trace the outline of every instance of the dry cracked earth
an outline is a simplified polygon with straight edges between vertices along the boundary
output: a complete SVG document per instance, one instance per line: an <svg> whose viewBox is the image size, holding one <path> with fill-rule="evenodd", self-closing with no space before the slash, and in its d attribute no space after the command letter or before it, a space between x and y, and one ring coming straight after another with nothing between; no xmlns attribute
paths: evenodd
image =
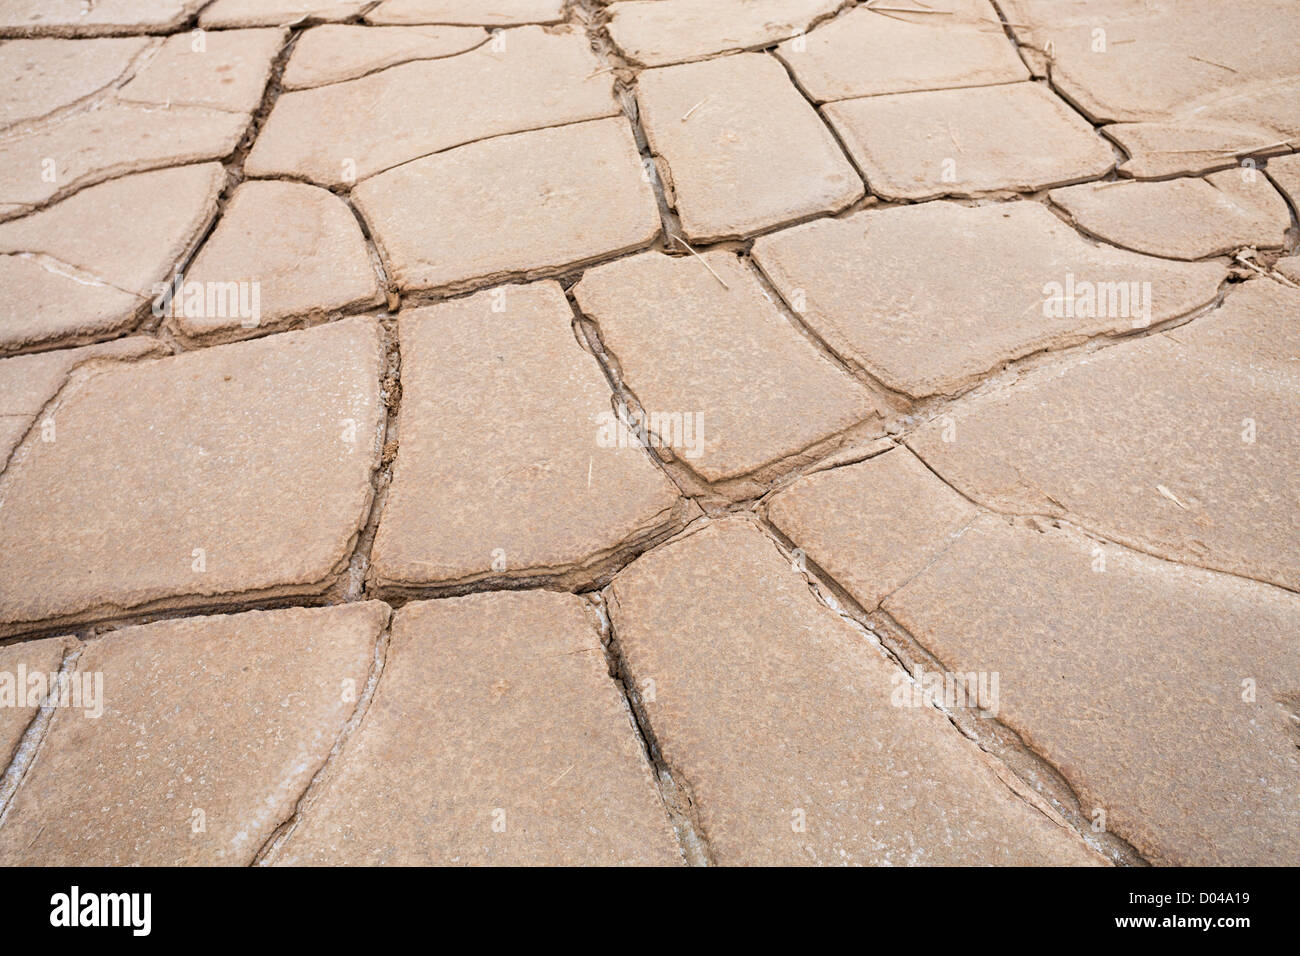
<svg viewBox="0 0 1300 956"><path fill-rule="evenodd" d="M622 0L0 0L0 864L1300 864L1300 141L1300 7L1291 0Z"/></svg>

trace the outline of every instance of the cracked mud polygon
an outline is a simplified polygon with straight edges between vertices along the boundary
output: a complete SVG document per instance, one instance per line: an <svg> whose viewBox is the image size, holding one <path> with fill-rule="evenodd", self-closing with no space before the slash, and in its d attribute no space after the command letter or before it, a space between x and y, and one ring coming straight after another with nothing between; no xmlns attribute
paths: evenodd
<svg viewBox="0 0 1300 956"><path fill-rule="evenodd" d="M0 864L13 865L816 865L1293 866L1300 862L1300 82L1300 7L1289 0L925 0L5 0L0 12Z"/></svg>

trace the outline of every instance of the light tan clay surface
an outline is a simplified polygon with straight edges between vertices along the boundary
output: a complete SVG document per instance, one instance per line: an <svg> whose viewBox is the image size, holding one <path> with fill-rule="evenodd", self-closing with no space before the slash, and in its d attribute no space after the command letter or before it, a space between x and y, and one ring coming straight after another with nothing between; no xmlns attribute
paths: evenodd
<svg viewBox="0 0 1300 956"><path fill-rule="evenodd" d="M284 88L288 90L316 87L357 78L401 63L452 56L472 49L489 39L485 30L469 27L395 27L387 30L350 25L322 25L304 32L298 41L283 77Z"/></svg>
<svg viewBox="0 0 1300 956"><path fill-rule="evenodd" d="M862 182L814 111L791 84L784 70L770 57L759 54L742 54L706 62L645 71L638 77L637 100L651 150L666 163L686 239L701 242L732 238L822 213L837 212L863 196Z"/></svg>
<svg viewBox="0 0 1300 956"><path fill-rule="evenodd" d="M50 0L0 0L0 865L774 865L1297 866L1300 817L1300 6L1293 0Z"/></svg>
<svg viewBox="0 0 1300 956"><path fill-rule="evenodd" d="M358 208L374 230L376 243L393 281L402 289L458 291L510 278L546 275L648 245L661 230L654 197L626 124L614 118L489 139L401 166L361 184L355 192ZM438 217L427 215L430 208L440 209Z"/></svg>
<svg viewBox="0 0 1300 956"><path fill-rule="evenodd" d="M609 34L626 59L637 65L654 66L705 58L716 54L763 47L805 30L814 22L834 12L841 4L840 0L623 0L608 5Z"/></svg>
<svg viewBox="0 0 1300 956"><path fill-rule="evenodd" d="M576 344L570 326L573 317L558 284L546 282L512 286L404 314L400 322L404 373L402 440L405 454L395 469L395 480L375 544L373 577L384 586L448 585L487 578L493 580L586 574L619 551L621 545L661 533L679 518L683 509L676 490L611 413L608 391L595 361ZM466 509L460 503L483 492L500 502L494 509Z"/></svg>
<svg viewBox="0 0 1300 956"><path fill-rule="evenodd" d="M202 0L104 0L88 5L80 0L9 0L0 13L0 36L58 36L81 37L123 33L140 33L176 29L191 15L204 5Z"/></svg>
<svg viewBox="0 0 1300 956"><path fill-rule="evenodd" d="M256 283L259 290L258 315L249 317L213 314L205 307L195 316L187 309L177 309L176 325L189 338L234 334L281 325L295 318L324 316L354 311L383 302L382 291L359 225L345 202L322 188L304 184L273 181L249 181L236 188L219 226L186 272L187 283Z"/></svg>
<svg viewBox="0 0 1300 956"><path fill-rule="evenodd" d="M28 629L43 620L86 620L169 602L202 606L218 604L243 591L304 594L328 590L346 567L356 535L368 513L382 412L378 393L382 346L374 320L355 318L325 327L144 362L98 365L69 380L46 412L56 424L53 441L34 433L14 454L0 482L6 517L0 529L0 635ZM35 578L44 582L38 590L22 586Z"/></svg>
<svg viewBox="0 0 1300 956"><path fill-rule="evenodd" d="M1066 212L1079 228L1112 244L1142 252L1174 259L1195 259L1228 253L1247 246L1260 249L1285 247L1291 220L1287 203L1260 170L1244 169L1213 172L1202 178L1182 178L1153 182L1134 182L1111 186L1085 184L1052 191L1051 201Z"/></svg>
<svg viewBox="0 0 1300 956"><path fill-rule="evenodd" d="M579 597L536 591L520 594L488 594L409 604L396 613L382 688L348 748L339 755L332 774L275 861L282 864L461 865L676 865L682 859L625 701L608 676L595 616Z"/></svg>
<svg viewBox="0 0 1300 956"><path fill-rule="evenodd" d="M925 200L945 195L966 196L999 191L1026 192L1053 185L1101 176L1114 166L1112 147L1082 118L1040 83L1016 83L1006 85L875 96L832 103L822 108L876 195L888 199Z"/></svg>
<svg viewBox="0 0 1300 956"><path fill-rule="evenodd" d="M804 301L803 317L838 353L891 388L917 398L963 391L1004 362L1042 350L1061 348L1093 336L1123 334L1186 315L1212 302L1226 271L1218 263L1173 263L1089 243L1036 202L1014 202L973 207L938 201L915 206L864 211L840 220L820 220L760 238L753 247L756 261L787 301ZM1138 282L1137 295L1087 306L1081 283L1128 289Z"/></svg>
<svg viewBox="0 0 1300 956"><path fill-rule="evenodd" d="M1027 79L1029 74L1012 45L1005 42L1005 36L988 0L929 0L926 5L942 14L908 14L899 10L875 11L862 4L804 36L789 40L777 47L778 56L787 63L800 86L816 103L888 93L984 86ZM894 8L917 5L889 3Z"/></svg>
<svg viewBox="0 0 1300 956"><path fill-rule="evenodd" d="M405 64L345 82L286 94L278 99L247 161L249 174L307 179L325 185L347 185L421 157L494 136L612 115L618 111L609 75L597 73L601 66L580 34L544 32L535 26L505 32L500 43L484 45L457 56ZM316 136L322 125L330 131L328 136Z"/></svg>
<svg viewBox="0 0 1300 956"><path fill-rule="evenodd" d="M699 808L699 825L720 864L847 865L851 864L936 865L965 863L1078 864L1098 862L1076 835L1009 791L985 756L933 709L892 706L891 699L900 671L818 601L765 535L745 522L731 518L639 560L614 583L610 596L614 633L638 687L653 681L655 701L644 704L667 766L690 788Z"/></svg>
<svg viewBox="0 0 1300 956"><path fill-rule="evenodd" d="M357 704L352 689L365 686L376 643L391 613L381 602L366 602L336 608L294 609L172 621L121 630L84 644L73 676L83 689L79 707L58 707L35 761L0 830L0 859L4 864L151 865L247 865L280 824L292 816L296 797L322 764Z"/></svg>
<svg viewBox="0 0 1300 956"><path fill-rule="evenodd" d="M366 22L376 24L477 24L493 27L534 23L549 24L564 20L564 0L384 0L366 13Z"/></svg>

